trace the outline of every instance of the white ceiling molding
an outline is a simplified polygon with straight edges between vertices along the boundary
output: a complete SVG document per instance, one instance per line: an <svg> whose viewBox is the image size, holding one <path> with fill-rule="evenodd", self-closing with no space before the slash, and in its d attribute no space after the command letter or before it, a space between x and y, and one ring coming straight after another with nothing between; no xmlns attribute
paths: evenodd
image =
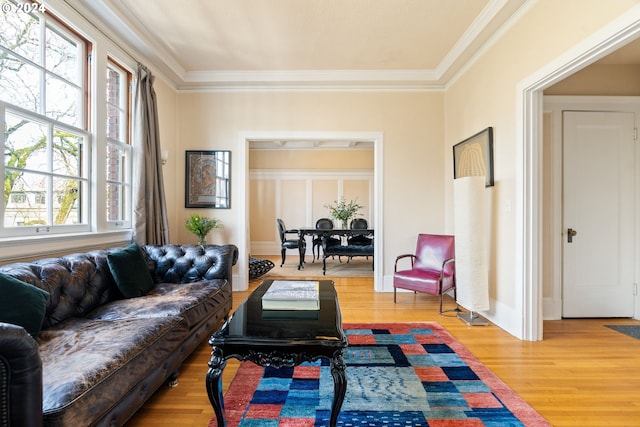
<svg viewBox="0 0 640 427"><path fill-rule="evenodd" d="M249 149L252 150L338 150L374 150L374 143L371 141L362 141L338 139L339 140L253 140L249 141Z"/></svg>
<svg viewBox="0 0 640 427"><path fill-rule="evenodd" d="M230 70L192 71L184 69L179 59L160 42L162 34L155 34L146 26L142 18L137 18L125 0L64 0L120 45L130 46L151 63L145 65L153 67L166 76L178 90L212 90L216 91L265 90L313 90L326 91L345 90L349 91L378 90L440 91L445 89L447 82L474 54L527 0L490 0L484 8L435 69L415 70L284 70L276 71L246 70Z"/></svg>

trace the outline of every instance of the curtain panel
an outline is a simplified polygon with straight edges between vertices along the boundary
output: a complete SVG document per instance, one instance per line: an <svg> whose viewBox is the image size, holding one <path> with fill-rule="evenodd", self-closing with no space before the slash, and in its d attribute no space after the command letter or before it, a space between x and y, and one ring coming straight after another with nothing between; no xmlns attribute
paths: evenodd
<svg viewBox="0 0 640 427"><path fill-rule="evenodd" d="M160 245L169 243L169 236L166 203L162 171L161 149L159 133L156 95L153 87L154 77L144 65L138 64L137 77L134 99L133 124L133 146L134 150L133 167L133 211L134 233L133 240L139 244L156 244Z"/></svg>

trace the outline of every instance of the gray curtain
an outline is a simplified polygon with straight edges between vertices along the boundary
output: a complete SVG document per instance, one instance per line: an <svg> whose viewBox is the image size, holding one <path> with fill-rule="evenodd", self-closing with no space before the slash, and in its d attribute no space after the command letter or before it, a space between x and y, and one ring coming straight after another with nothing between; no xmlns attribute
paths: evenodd
<svg viewBox="0 0 640 427"><path fill-rule="evenodd" d="M156 244L160 245L169 243L168 223L162 171L161 148L159 139L158 120L156 97L153 87L154 77L145 66L138 64L137 81L135 91L133 119L133 145L134 149L133 168L133 179L134 241L140 244Z"/></svg>

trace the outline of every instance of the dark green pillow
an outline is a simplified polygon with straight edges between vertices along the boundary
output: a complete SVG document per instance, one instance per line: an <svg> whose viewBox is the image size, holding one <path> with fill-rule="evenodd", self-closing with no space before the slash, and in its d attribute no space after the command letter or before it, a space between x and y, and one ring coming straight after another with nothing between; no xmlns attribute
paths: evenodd
<svg viewBox="0 0 640 427"><path fill-rule="evenodd" d="M40 331L42 326L49 297L49 293L37 287L19 280L4 273L0 273L0 322L10 323L21 326L33 337L36 338Z"/></svg>
<svg viewBox="0 0 640 427"><path fill-rule="evenodd" d="M107 255L107 262L110 270L119 289L125 298L139 297L149 292L154 286L153 280L149 271L147 265L144 255L140 247L135 243L133 243L122 249L115 250Z"/></svg>

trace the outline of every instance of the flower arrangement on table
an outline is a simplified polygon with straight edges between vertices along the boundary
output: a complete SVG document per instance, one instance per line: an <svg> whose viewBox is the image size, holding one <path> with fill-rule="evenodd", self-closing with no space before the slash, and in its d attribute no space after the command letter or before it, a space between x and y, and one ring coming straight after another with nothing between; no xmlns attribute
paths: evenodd
<svg viewBox="0 0 640 427"><path fill-rule="evenodd" d="M197 214L192 214L187 220L185 224L186 229L194 234L198 237L198 244L202 245L206 245L206 237L209 232L214 229L222 227L222 223L220 219L204 217Z"/></svg>
<svg viewBox="0 0 640 427"><path fill-rule="evenodd" d="M347 202L343 196L339 201L334 201L334 204L325 205L325 207L329 209L330 215L332 218L338 221L341 221L343 230L344 229L348 228L348 223L351 218L357 216L358 212L363 206L357 203L357 198L354 200L350 200Z"/></svg>

